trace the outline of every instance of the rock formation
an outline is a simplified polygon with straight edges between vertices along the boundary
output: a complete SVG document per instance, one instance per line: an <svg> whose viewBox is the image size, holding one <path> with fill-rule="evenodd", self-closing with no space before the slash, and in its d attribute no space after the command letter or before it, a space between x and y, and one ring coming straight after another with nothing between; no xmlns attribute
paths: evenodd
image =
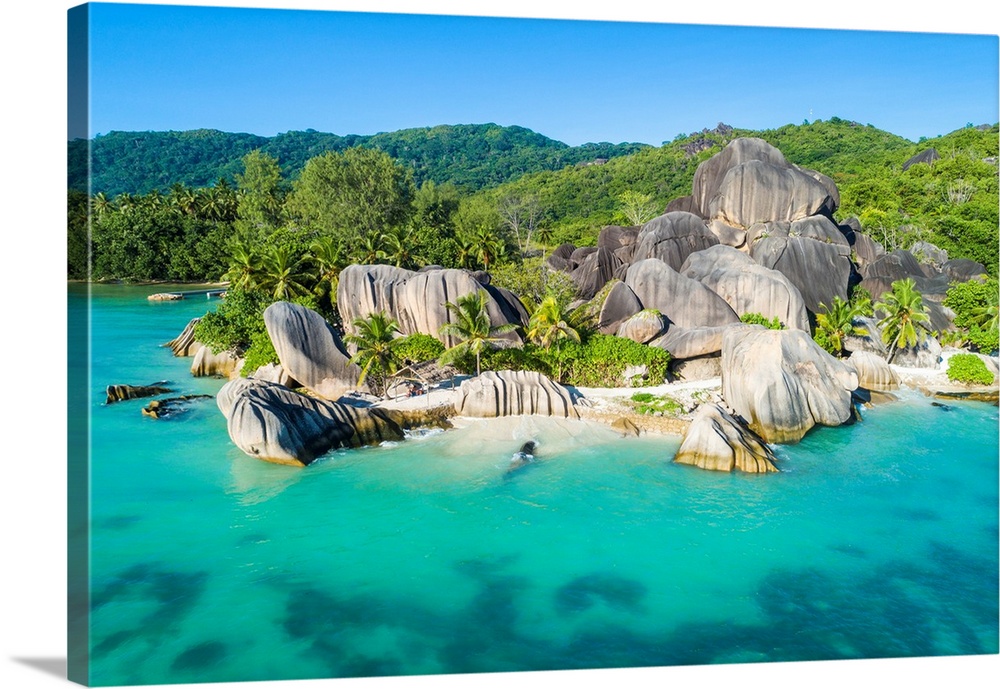
<svg viewBox="0 0 1000 689"><path fill-rule="evenodd" d="M168 381L159 381L159 382L143 386L136 386L124 384L116 384L107 386L106 391L106 404L111 404L120 401L150 397L157 395L169 393L173 390L165 386Z"/></svg>
<svg viewBox="0 0 1000 689"><path fill-rule="evenodd" d="M404 438L401 427L383 411L376 408L360 408L302 395L276 384L254 379L238 378L227 383L218 393L217 404L225 417L230 438L246 454L264 460L277 463L304 466L331 449L341 447L355 447Z"/></svg>
<svg viewBox="0 0 1000 689"><path fill-rule="evenodd" d="M492 326L508 324L525 325L529 319L523 307L510 293L492 286L484 286L465 270L451 269L416 272L385 265L350 265L340 273L337 295L338 306L346 329L350 330L352 321L382 311L397 321L403 335L422 333L440 338L448 348L458 343L454 336L440 336L441 327L455 318L445 306L446 302L455 303L461 297L485 289L489 295L488 310ZM500 336L512 344L518 345L523 341L515 331Z"/></svg>
<svg viewBox="0 0 1000 689"><path fill-rule="evenodd" d="M337 333L319 314L303 306L289 302L276 302L265 309L263 316L266 329L277 354L283 370L292 378L314 393L327 399L336 400L349 390L356 389L361 369L349 361L350 355Z"/></svg>
<svg viewBox="0 0 1000 689"><path fill-rule="evenodd" d="M740 420L716 404L702 404L697 411L674 459L676 463L693 465L703 469L731 472L737 470L749 473L765 473L778 471L774 463L775 456L766 443Z"/></svg>
<svg viewBox="0 0 1000 689"><path fill-rule="evenodd" d="M652 258L659 259L677 271L690 254L702 250L719 243L719 239L709 230L703 219L693 214L685 212L671 212L660 216L646 223L638 233L637 245L633 254L633 263Z"/></svg>
<svg viewBox="0 0 1000 689"><path fill-rule="evenodd" d="M178 336L162 346L170 347L174 355L180 357L193 356L203 345L195 341L194 336L194 329L201 318L193 318L184 328Z"/></svg>
<svg viewBox="0 0 1000 689"><path fill-rule="evenodd" d="M866 351L854 351L846 363L857 371L859 386L869 391L886 392L898 389L900 382L899 377L883 358L873 353Z"/></svg>
<svg viewBox="0 0 1000 689"><path fill-rule="evenodd" d="M242 365L242 360L238 352L231 350L222 351L214 354L211 347L203 346L196 351L190 370L194 377L230 377L238 373Z"/></svg>
<svg viewBox="0 0 1000 689"><path fill-rule="evenodd" d="M722 345L722 335L730 325L687 328L675 325L669 328L666 334L650 342L650 346L656 347L669 352L674 359L686 359L715 354L721 351Z"/></svg>
<svg viewBox="0 0 1000 689"><path fill-rule="evenodd" d="M463 416L482 417L494 417L533 414L571 418L579 418L572 397L567 389L553 382L538 372L528 371L488 371L476 377L463 381L459 388L455 404L456 413Z"/></svg>
<svg viewBox="0 0 1000 689"><path fill-rule="evenodd" d="M723 298L737 314L758 313L770 319L775 317L786 327L809 331L809 323L805 303L798 288L780 272L761 266L746 254L727 246L718 245L690 255L680 270L682 275L697 280Z"/></svg>
<svg viewBox="0 0 1000 689"><path fill-rule="evenodd" d="M641 344L647 343L658 337L666 328L666 324L660 313L654 310L643 310L628 319L621 324L616 333L617 336L629 339Z"/></svg>
<svg viewBox="0 0 1000 689"><path fill-rule="evenodd" d="M722 355L722 395L727 404L740 416L747 420L750 427L769 443L797 442L816 424L832 426L843 424L852 418L851 392L859 386L857 373L818 346L806 332L795 330L774 331L758 326L740 326L730 328L723 334Z"/></svg>
<svg viewBox="0 0 1000 689"><path fill-rule="evenodd" d="M643 307L637 296L624 282L618 281L611 287L602 303L599 314L597 326L599 331L604 334L614 334L624 321L641 311Z"/></svg>
<svg viewBox="0 0 1000 689"><path fill-rule="evenodd" d="M647 259L633 264L627 271L625 281L646 309L656 309L673 324L683 327L698 327L723 325L740 322L737 314L720 296L699 282L683 276L658 259Z"/></svg>

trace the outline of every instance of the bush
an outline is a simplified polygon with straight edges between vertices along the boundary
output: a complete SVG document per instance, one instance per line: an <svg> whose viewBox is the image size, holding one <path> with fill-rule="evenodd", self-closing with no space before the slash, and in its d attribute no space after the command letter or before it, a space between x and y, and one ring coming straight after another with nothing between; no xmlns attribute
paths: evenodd
<svg viewBox="0 0 1000 689"><path fill-rule="evenodd" d="M759 313L752 312L744 314L740 317L741 322L747 324L760 325L771 330L781 330L785 328L780 322L778 318L768 319L763 315Z"/></svg>
<svg viewBox="0 0 1000 689"><path fill-rule="evenodd" d="M491 370L536 371L548 377L553 378L553 367L551 361L544 355L548 352L531 343L527 343L521 348L490 349L482 354L482 365L484 370ZM475 360L471 355L463 371L470 373L475 373Z"/></svg>
<svg viewBox="0 0 1000 689"><path fill-rule="evenodd" d="M408 360L414 363L418 363L438 358L445 350L444 345L433 336L420 333L416 333L398 339L394 345L394 352L401 362Z"/></svg>
<svg viewBox="0 0 1000 689"><path fill-rule="evenodd" d="M251 342L244 355L244 364L241 370L241 375L245 377L251 375L260 367L271 363L276 364L280 363L272 342L266 331L254 332L251 337Z"/></svg>
<svg viewBox="0 0 1000 689"><path fill-rule="evenodd" d="M973 354L955 354L949 358L947 374L949 380L965 383L987 385L993 382L994 376L987 368L985 363L977 356Z"/></svg>
<svg viewBox="0 0 1000 689"><path fill-rule="evenodd" d="M217 309L204 315L195 328L194 335L196 340L212 348L215 353L231 349L244 350L250 347L255 334L266 333L262 315L263 311L273 300L261 292L230 289Z"/></svg>
<svg viewBox="0 0 1000 689"><path fill-rule="evenodd" d="M671 356L664 350L640 344L628 339L609 335L594 334L582 343L566 343L558 353L545 349L544 356L557 364L554 368L562 370L562 379L574 385L593 387L618 387L626 383L623 378L626 367L646 365L647 369L647 380L656 385L665 379Z"/></svg>

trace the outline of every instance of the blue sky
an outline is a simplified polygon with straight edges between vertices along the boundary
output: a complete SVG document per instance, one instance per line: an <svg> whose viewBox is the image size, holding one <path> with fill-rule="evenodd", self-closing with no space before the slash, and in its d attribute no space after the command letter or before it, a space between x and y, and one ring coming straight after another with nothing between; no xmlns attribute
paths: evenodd
<svg viewBox="0 0 1000 689"><path fill-rule="evenodd" d="M589 21L424 16L287 10L92 4L91 64L92 134L118 130L217 129L266 135L306 128L343 134L366 134L429 125L492 122L521 125L573 145L591 141L639 141L652 144L722 122L755 129L836 116L871 124L913 140L943 134L968 123L997 122L997 37L989 36L683 25Z"/></svg>

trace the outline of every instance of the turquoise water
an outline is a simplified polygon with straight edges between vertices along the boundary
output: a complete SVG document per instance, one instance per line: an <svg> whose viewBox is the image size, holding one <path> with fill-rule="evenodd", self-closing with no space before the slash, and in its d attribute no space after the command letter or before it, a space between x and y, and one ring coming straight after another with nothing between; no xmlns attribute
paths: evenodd
<svg viewBox="0 0 1000 689"><path fill-rule="evenodd" d="M148 303L144 296L164 288L97 287L93 297L90 682L103 685L938 655L998 653L998 409L985 404L957 402L938 408L920 394L864 412L864 421L850 428L818 429L797 446L779 447L780 475L720 475L670 463L679 440L659 437L624 440L602 430L535 419L471 426L382 447L333 453L305 470L271 465L246 457L231 444L213 399L170 421L142 417L143 400L104 406L104 387L112 383L144 384L167 378L180 393L216 393L223 381L190 378L189 362L160 347L212 302ZM539 439L539 462L505 477L508 458L527 437Z"/></svg>

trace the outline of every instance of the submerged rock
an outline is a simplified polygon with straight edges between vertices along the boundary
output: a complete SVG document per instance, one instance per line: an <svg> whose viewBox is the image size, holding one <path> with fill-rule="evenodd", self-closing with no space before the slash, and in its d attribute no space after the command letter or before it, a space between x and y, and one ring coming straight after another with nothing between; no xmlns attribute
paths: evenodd
<svg viewBox="0 0 1000 689"><path fill-rule="evenodd" d="M728 329L723 335L722 358L722 397L735 413L747 420L750 427L769 443L798 442L813 425L838 426L852 419L851 392L858 387L858 376L854 369L839 361L816 344L807 332L796 330L767 330L760 326L736 326Z"/></svg>
<svg viewBox="0 0 1000 689"><path fill-rule="evenodd" d="M106 391L107 398L105 404L111 404L120 401L144 398L172 392L173 390L165 386L168 381L159 381L159 382L143 386L136 386L124 384L116 384L107 386Z"/></svg>
<svg viewBox="0 0 1000 689"><path fill-rule="evenodd" d="M482 417L497 417L535 414L568 418L579 418L572 397L567 389L537 372L529 371L488 371L474 378L463 381L459 388L455 404L456 413L463 416Z"/></svg>
<svg viewBox="0 0 1000 689"><path fill-rule="evenodd" d="M194 394L152 401L146 406L142 408L142 414L156 419L163 419L176 416L188 410L192 402L204 399L211 399L212 395L200 394Z"/></svg>
<svg viewBox="0 0 1000 689"><path fill-rule="evenodd" d="M749 473L765 473L779 471L774 463L775 456L766 443L741 420L716 404L702 404L698 409L674 459L676 463L692 465L704 469L730 472L737 470Z"/></svg>

